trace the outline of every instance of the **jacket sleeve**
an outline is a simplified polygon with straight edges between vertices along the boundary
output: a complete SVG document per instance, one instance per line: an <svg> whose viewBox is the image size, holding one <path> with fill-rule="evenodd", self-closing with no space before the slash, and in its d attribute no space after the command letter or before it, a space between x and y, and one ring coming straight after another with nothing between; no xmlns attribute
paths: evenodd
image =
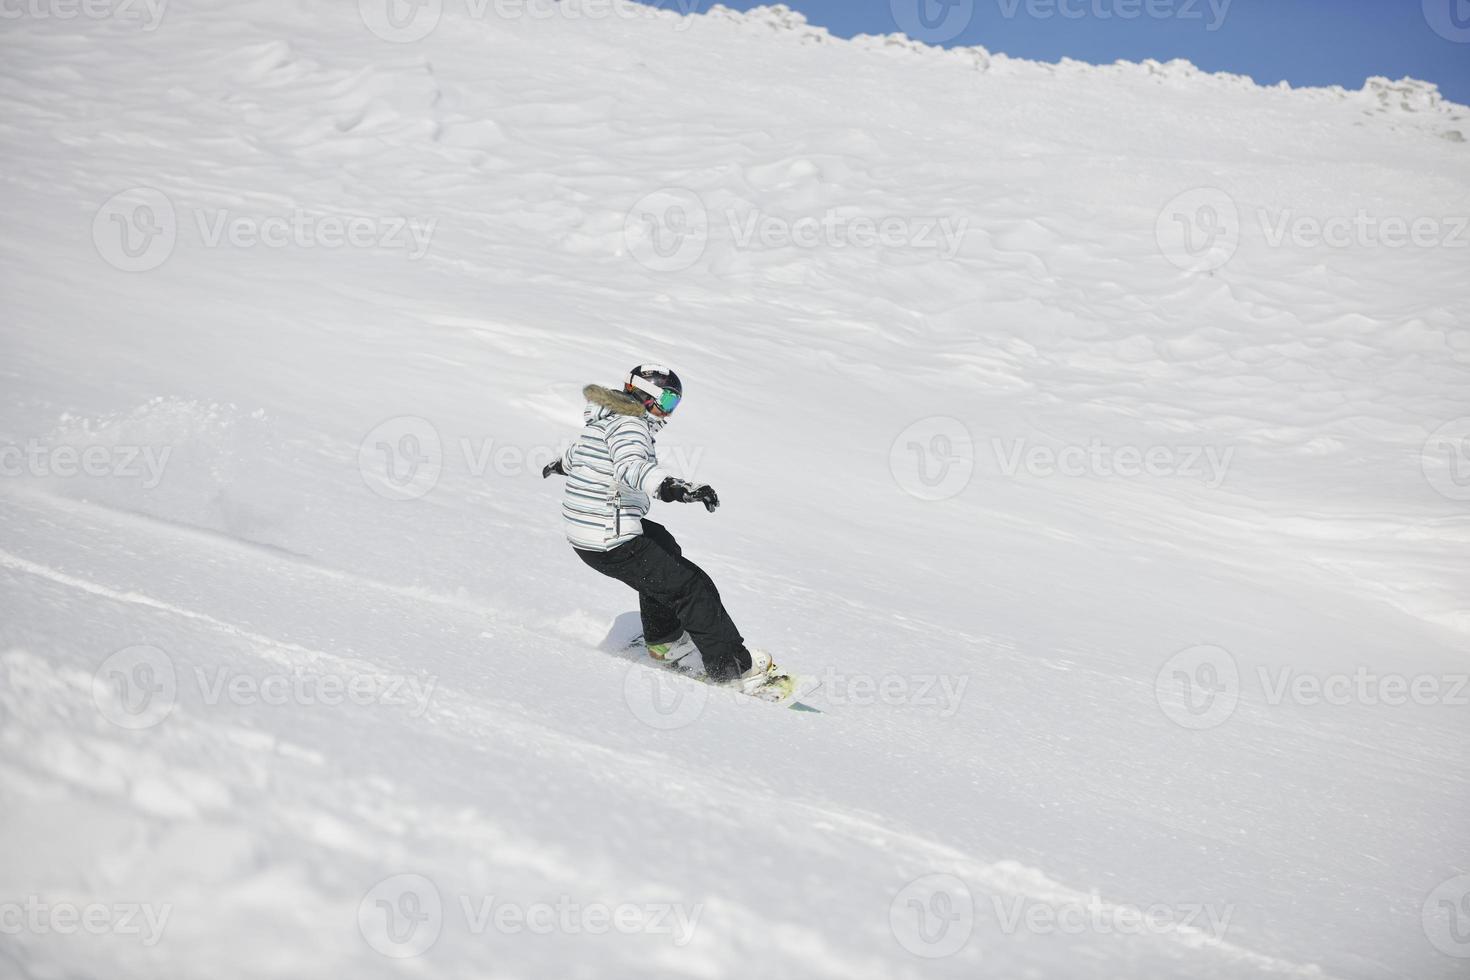
<svg viewBox="0 0 1470 980"><path fill-rule="evenodd" d="M607 429L607 441L611 454L614 473L623 484L653 495L664 481L673 475L658 465L652 436L647 424L641 417L627 416L616 421Z"/></svg>

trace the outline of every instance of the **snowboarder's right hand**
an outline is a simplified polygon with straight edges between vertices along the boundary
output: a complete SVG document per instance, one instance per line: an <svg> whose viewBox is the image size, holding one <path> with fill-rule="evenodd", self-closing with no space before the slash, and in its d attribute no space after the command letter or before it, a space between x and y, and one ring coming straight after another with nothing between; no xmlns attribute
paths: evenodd
<svg viewBox="0 0 1470 980"><path fill-rule="evenodd" d="M562 460L558 459L544 467L542 475L544 479L548 478L554 474L562 476L566 475Z"/></svg>
<svg viewBox="0 0 1470 980"><path fill-rule="evenodd" d="M708 512L714 512L720 505L719 496L713 488L705 484L695 484L669 477L659 487L657 495L663 502L679 502L683 503L696 502L703 503Z"/></svg>

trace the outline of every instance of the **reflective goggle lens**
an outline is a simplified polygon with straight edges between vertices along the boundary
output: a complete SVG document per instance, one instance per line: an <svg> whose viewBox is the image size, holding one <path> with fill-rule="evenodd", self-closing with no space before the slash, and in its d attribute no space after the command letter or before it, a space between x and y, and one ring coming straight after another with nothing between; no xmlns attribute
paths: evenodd
<svg viewBox="0 0 1470 980"><path fill-rule="evenodd" d="M653 405L664 414L670 414L681 401L681 394L671 389L665 389L635 375L627 381L626 391L641 391L653 397Z"/></svg>

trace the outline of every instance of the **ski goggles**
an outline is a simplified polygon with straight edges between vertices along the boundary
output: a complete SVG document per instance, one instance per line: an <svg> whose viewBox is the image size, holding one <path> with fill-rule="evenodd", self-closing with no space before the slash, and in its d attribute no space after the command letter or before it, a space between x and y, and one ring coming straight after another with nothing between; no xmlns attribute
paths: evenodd
<svg viewBox="0 0 1470 980"><path fill-rule="evenodd" d="M682 399L681 393L672 389L666 389L636 375L629 379L628 385L630 389L636 389L654 398L653 406L663 415L668 415L673 412Z"/></svg>

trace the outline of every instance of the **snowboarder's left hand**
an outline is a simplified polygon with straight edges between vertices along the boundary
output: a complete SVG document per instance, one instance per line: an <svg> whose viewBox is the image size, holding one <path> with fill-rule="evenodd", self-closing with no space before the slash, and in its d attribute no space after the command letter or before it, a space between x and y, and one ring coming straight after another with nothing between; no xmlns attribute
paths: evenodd
<svg viewBox="0 0 1470 980"><path fill-rule="evenodd" d="M708 485L701 484L695 486L690 495L690 500L703 503L707 511L712 513L719 507L720 503L718 495L714 489Z"/></svg>
<svg viewBox="0 0 1470 980"><path fill-rule="evenodd" d="M562 460L558 459L544 467L542 474L544 480L554 474L562 476L566 475Z"/></svg>
<svg viewBox="0 0 1470 980"><path fill-rule="evenodd" d="M694 484L670 477L660 485L657 496L665 502L702 502L709 512L714 512L720 505L719 496L713 488L705 484Z"/></svg>

